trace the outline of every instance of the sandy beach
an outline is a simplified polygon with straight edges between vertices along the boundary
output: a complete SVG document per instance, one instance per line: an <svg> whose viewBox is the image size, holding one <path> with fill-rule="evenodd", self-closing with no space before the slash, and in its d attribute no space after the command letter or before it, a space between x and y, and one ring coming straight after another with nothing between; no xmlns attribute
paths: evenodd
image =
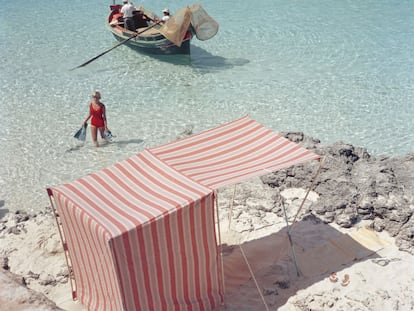
<svg viewBox="0 0 414 311"><path fill-rule="evenodd" d="M291 233L296 256L297 268L294 263L292 249L287 238L285 219L279 218L269 219L269 224L256 223L256 228L250 231L246 225L243 229L243 217L239 217L229 231L225 224L223 238L228 245L224 250L226 290L225 305L219 310L406 310L412 310L414 306L412 295L414 276L410 267L414 262L414 257L408 253L399 251L393 240L386 232L378 233L368 228L368 223L362 222L347 230L331 224L324 224L315 218L303 219L293 226ZM306 191L299 188L291 188L283 191L282 195L286 201L290 222L298 209ZM259 196L254 199L250 197L248 205L270 207L272 202L271 197ZM257 189L257 193L271 193L271 189L262 188L258 183L256 187L249 185L243 192L251 193L252 189ZM308 197L308 204L318 199L318 195L313 192ZM337 274L337 281L333 283L330 277L333 272ZM345 275L349 275L349 283L343 282ZM254 275L249 274L248 262ZM248 261L243 260L242 249Z"/></svg>
<svg viewBox="0 0 414 311"><path fill-rule="evenodd" d="M219 193L220 221L225 284L225 300L219 310L414 310L414 298L411 291L414 286L414 256L398 250L393 239L385 232L380 234L368 228L363 222L349 229L323 223L315 218L309 217L299 220L291 229L297 268L294 261L286 230L286 223L283 217L268 215L264 218L257 217L261 211L271 210L274 202L272 189L257 179L240 185L236 188L235 205L230 207L235 188L226 188ZM57 306L36 296L30 300L26 299L29 293L21 290L24 286L20 283L0 287L1 310L54 310L60 308L64 310L84 310L83 306L71 300L71 291L67 276L66 265L56 225L51 214L47 213L17 223L13 214L1 223L10 228L15 220L19 232L2 231L0 242L3 256L7 254L11 272L24 277L24 283L31 289L44 295ZM291 222L306 192L304 188L291 188L282 192ZM318 195L311 191L305 205L318 201ZM336 273L338 279L335 283L329 278L332 272ZM349 275L349 283L343 284L344 275ZM1 283L8 284L3 272Z"/></svg>
<svg viewBox="0 0 414 311"><path fill-rule="evenodd" d="M414 154L392 158L376 158L369 155L365 149L342 143L324 146L317 140L295 133L287 133L286 136L323 156L322 172L314 180L319 163L315 161L276 172L228 187L221 188L217 193L218 213L216 220L216 233L223 273L225 295L223 303L216 310L372 310L414 310L414 246L413 234L414 188ZM8 212L0 207L0 261L2 265L0 272L0 310L86 310L79 302L72 300L67 267L57 225L51 209L32 215L19 212Z"/></svg>

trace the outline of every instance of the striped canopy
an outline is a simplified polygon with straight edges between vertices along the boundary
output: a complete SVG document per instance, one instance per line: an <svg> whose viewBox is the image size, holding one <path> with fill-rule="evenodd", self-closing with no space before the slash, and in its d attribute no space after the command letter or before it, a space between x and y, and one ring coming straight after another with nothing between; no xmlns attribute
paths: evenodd
<svg viewBox="0 0 414 311"><path fill-rule="evenodd" d="M151 152L161 160L185 175L208 187L215 189L234 184L255 176L261 176L293 165L320 158L319 156L312 152L266 128L247 116L246 116L237 120L183 139L150 149Z"/></svg>
<svg viewBox="0 0 414 311"><path fill-rule="evenodd" d="M223 291L215 231L214 210L214 189L233 184L254 176L258 176L299 163L319 158L319 156L284 138L246 116L232 122L168 144L146 150L101 171L62 185L47 190L56 216L69 268L74 295L90 310L213 310L223 298Z"/></svg>
<svg viewBox="0 0 414 311"><path fill-rule="evenodd" d="M160 161L148 152L144 151L110 167L70 183L49 189L49 195L53 197L63 229L64 245L68 252L76 285L76 297L90 310L211 310L222 300L214 222L213 206L214 198L211 190L191 180Z"/></svg>

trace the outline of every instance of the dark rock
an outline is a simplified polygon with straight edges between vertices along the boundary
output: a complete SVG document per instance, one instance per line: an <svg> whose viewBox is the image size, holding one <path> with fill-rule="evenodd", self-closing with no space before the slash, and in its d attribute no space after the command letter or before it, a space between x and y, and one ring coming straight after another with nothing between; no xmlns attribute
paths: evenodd
<svg viewBox="0 0 414 311"><path fill-rule="evenodd" d="M302 133L295 132L282 134L287 138L308 148L321 156L323 163L312 190L319 194L319 199L311 205L306 213L314 215L327 224L333 222L348 229L360 220L370 220L372 228L378 231L385 230L395 237L397 245L402 249L414 254L414 153L403 156L375 158L368 153L366 149L357 147L341 142L327 146L323 146L320 141L306 136ZM319 163L315 160L306 163L275 172L262 178L263 182L281 191L286 188L293 187L309 188L313 178L319 167ZM281 210L275 202L275 209L279 215Z"/></svg>
<svg viewBox="0 0 414 311"><path fill-rule="evenodd" d="M39 279L40 275L36 273L34 273L31 271L28 272L28 277L36 280Z"/></svg>
<svg viewBox="0 0 414 311"><path fill-rule="evenodd" d="M15 234L17 235L21 233L21 230L19 226L14 226L9 228L5 231L9 234Z"/></svg>
<svg viewBox="0 0 414 311"><path fill-rule="evenodd" d="M40 280L39 284L42 285L52 285L52 286L56 285L57 282L53 275L48 274L47 276Z"/></svg>
<svg viewBox="0 0 414 311"><path fill-rule="evenodd" d="M6 257L2 257L4 258L1 258L2 265L2 269L7 270L11 269L10 268L8 264L9 263L9 259Z"/></svg>

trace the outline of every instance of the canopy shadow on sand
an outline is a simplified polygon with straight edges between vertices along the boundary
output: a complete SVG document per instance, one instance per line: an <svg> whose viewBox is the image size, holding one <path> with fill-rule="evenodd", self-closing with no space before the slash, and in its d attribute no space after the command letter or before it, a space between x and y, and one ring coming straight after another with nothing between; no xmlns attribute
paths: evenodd
<svg viewBox="0 0 414 311"><path fill-rule="evenodd" d="M238 301L238 306L231 305L242 310L248 306L250 309L255 301L256 310L266 310L258 291L250 290L255 284L242 253L242 248L264 297L269 307L274 310L284 305L290 297L300 290L325 279L330 283L329 276L332 272L338 273L338 277L343 277L339 271L351 266L357 262L380 257L375 253L389 244L379 239L375 232L363 227L356 229L349 234L345 234L313 217L313 220L305 220L295 223L291 233L294 246L295 257L300 274L298 277L292 254L292 249L289 243L286 227L275 233L262 238L246 242L240 245L222 245L225 286L225 300ZM341 287L341 278L333 285ZM229 297L238 297L233 300Z"/></svg>

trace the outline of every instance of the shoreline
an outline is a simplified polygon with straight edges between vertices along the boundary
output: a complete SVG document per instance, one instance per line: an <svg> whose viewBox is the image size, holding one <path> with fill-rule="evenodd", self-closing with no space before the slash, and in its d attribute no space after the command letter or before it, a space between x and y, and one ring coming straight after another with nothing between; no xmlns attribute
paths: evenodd
<svg viewBox="0 0 414 311"><path fill-rule="evenodd" d="M414 181L410 177L414 171L414 153L399 157L371 157L365 149L342 143L322 147L318 140L305 136L301 133L285 133L286 137L325 157L321 172L314 187L308 195L292 235L302 276L297 276L289 245L286 239L286 225L281 202L285 205L290 223L299 208L319 164L307 163L266 175L218 192L223 256L224 262L228 267L241 265L237 274L227 269L225 304L218 310L247 310L254 308L266 310L257 289L248 272L241 277L239 272L246 270L245 262L241 261L238 245L242 245L246 250L268 308L283 310L305 310L311 306L315 309L327 307L335 310L350 304L363 310L373 310L382 304L396 310L407 310L414 305L414 300L410 295L410 290L414 285L414 273L410 267L414 262L414 216ZM34 215L19 213L8 213L0 220L1 278L0 303L9 303L9 310L23 310L28 305L44 310L82 310L82 305L71 301L71 293L65 259L55 221L50 210ZM328 281L331 270L325 271L315 264L331 258L337 260L329 263L342 279L346 273L350 276L350 284L346 286ZM340 257L336 251L318 258L322 250L326 251L330 241L339 241L349 246ZM358 232L357 244L365 247L351 247L349 236L353 236ZM372 249L361 244L369 236ZM235 191L234 207L230 208L230 202ZM314 264L307 268L309 257ZM354 258L349 254L351 249L355 251ZM18 298L11 293L19 292ZM393 283L386 280L392 277Z"/></svg>

